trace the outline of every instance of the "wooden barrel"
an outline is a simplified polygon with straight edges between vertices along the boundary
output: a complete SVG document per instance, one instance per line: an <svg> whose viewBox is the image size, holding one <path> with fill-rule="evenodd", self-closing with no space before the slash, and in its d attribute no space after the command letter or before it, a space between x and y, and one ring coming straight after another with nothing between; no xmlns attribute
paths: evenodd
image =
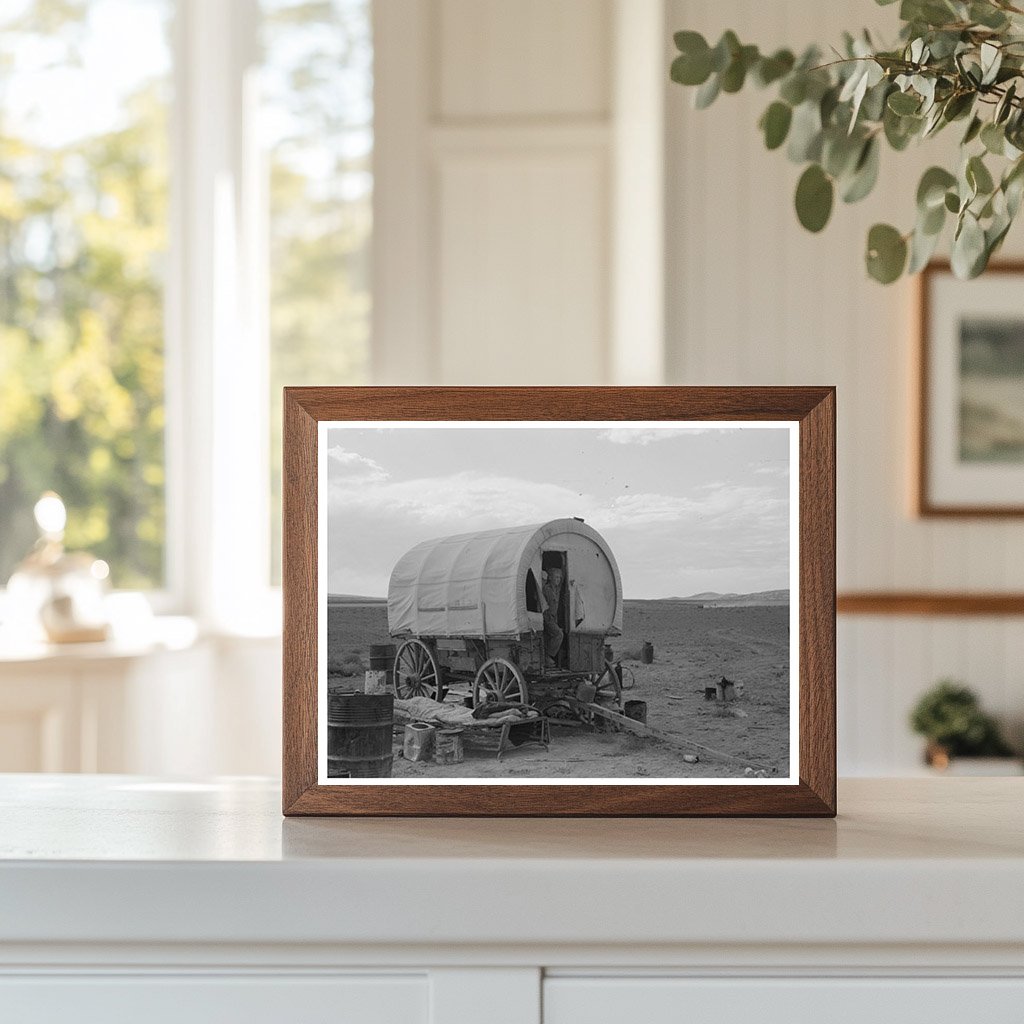
<svg viewBox="0 0 1024 1024"><path fill-rule="evenodd" d="M369 670L392 672L396 651L395 644L370 644L369 649Z"/></svg>
<svg viewBox="0 0 1024 1024"><path fill-rule="evenodd" d="M334 777L346 774L354 778L391 776L393 760L392 733L394 713L394 695L390 693L378 694L345 693L328 695L328 775Z"/></svg>

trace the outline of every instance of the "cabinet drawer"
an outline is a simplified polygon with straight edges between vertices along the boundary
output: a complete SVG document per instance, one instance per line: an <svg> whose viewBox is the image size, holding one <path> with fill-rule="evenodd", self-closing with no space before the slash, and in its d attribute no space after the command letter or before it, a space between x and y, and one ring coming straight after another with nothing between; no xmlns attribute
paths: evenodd
<svg viewBox="0 0 1024 1024"><path fill-rule="evenodd" d="M1020 1024L1024 1017L1024 979L860 979L838 978L748 979L657 977L549 977L544 984L544 1024L620 1024L627 1019L652 1024L688 1024L703 1020L746 1022L750 1024L791 1024L795 1021L813 1021L818 1024L955 1024L973 1020L994 1024Z"/></svg>
<svg viewBox="0 0 1024 1024"><path fill-rule="evenodd" d="M0 1020L29 1024L52 1024L56 1021L73 1021L77 1024L119 1024L136 1021L154 1024L301 1024L425 1024L428 1020L428 984L425 976L328 976L279 975L275 976L145 975L49 976L0 978Z"/></svg>

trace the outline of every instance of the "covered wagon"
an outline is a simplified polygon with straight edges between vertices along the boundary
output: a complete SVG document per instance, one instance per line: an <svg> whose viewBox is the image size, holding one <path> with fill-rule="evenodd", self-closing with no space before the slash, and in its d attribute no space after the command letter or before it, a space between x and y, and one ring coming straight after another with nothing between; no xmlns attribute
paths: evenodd
<svg viewBox="0 0 1024 1024"><path fill-rule="evenodd" d="M619 703L621 683L606 653L606 638L622 634L622 585L615 558L603 537L580 518L565 518L545 523L465 534L426 541L409 550L392 569L388 593L388 630L398 643L393 673L399 697L428 696L440 701L450 692L469 698L473 706L489 701L520 702L548 709L586 683L594 687L589 699Z"/></svg>

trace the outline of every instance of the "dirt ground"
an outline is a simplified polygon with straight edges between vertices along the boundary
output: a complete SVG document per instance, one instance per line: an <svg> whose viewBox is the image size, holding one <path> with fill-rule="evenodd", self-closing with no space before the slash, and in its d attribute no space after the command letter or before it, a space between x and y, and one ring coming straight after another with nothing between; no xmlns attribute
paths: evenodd
<svg viewBox="0 0 1024 1024"><path fill-rule="evenodd" d="M515 778L722 778L743 776L744 765L716 755L711 750L787 774L789 753L789 605L704 608L678 601L624 601L624 635L609 641L624 665L626 690L622 699L647 701L647 724L671 735L712 750L676 745L623 732L592 731L553 725L549 750L530 742L496 759L493 738L480 744L467 739L465 762L448 766L404 761L397 732L394 778L474 777ZM361 675L343 681L338 670L358 671L358 659L366 660L370 643L388 643L385 605L331 605L328 614L329 669L332 685L361 682ZM738 700L728 703L705 701L703 691L724 676L737 684ZM654 643L654 664L640 664L642 642ZM694 765L681 760L685 752L696 753L701 759Z"/></svg>

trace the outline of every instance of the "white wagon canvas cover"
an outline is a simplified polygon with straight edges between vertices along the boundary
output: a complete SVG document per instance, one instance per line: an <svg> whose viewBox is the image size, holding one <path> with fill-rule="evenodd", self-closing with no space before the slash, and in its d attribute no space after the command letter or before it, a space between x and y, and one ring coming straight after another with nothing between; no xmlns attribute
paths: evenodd
<svg viewBox="0 0 1024 1024"><path fill-rule="evenodd" d="M423 542L402 556L391 573L388 595L388 619L391 636L415 635L441 637L509 637L543 630L540 593L543 552L565 552L569 587L575 617L573 627L577 633L619 635L622 627L622 589L619 571L612 552L599 533L579 519L566 518L543 523L453 536Z"/></svg>

